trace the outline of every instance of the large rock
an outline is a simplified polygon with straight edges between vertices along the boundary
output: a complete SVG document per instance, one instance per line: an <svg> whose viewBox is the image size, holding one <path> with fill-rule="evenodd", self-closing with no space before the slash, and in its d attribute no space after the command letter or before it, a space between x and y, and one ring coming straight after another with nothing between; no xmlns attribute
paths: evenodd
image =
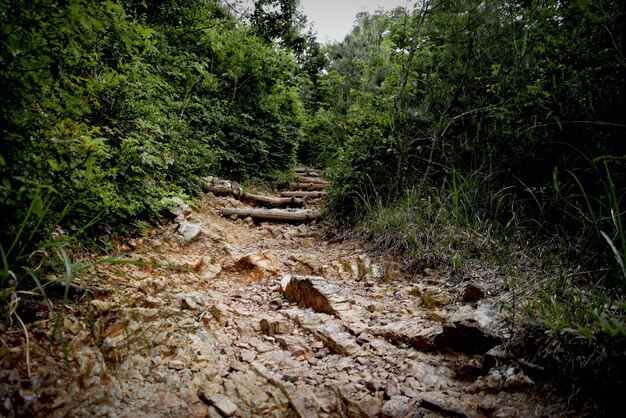
<svg viewBox="0 0 626 418"><path fill-rule="evenodd" d="M380 416L387 418L402 418L406 417L412 408L412 403L409 397L401 396L394 396L385 403L382 408L382 412Z"/></svg>
<svg viewBox="0 0 626 418"><path fill-rule="evenodd" d="M419 394L418 398L420 401L420 406L430 410L452 416L469 417L475 417L479 415L474 406L468 405L458 399L440 392L425 392Z"/></svg>
<svg viewBox="0 0 626 418"><path fill-rule="evenodd" d="M217 409L223 416L230 417L236 414L238 409L237 405L228 398L223 395L219 394L215 394L208 399L209 403Z"/></svg>
<svg viewBox="0 0 626 418"><path fill-rule="evenodd" d="M307 332L313 335L327 347L331 352L339 354L346 354L354 356L362 355L363 350L352 335L344 330L338 321L331 317L325 314L318 314L310 312L303 312L295 310L286 310L282 313L295 322Z"/></svg>
<svg viewBox="0 0 626 418"><path fill-rule="evenodd" d="M438 323L425 329L422 324L405 321L398 321L382 326L371 327L369 330L372 335L382 337L395 344L395 345L408 344L415 349L421 351L432 351L436 349L435 340L437 336L441 334L441 327Z"/></svg>
<svg viewBox="0 0 626 418"><path fill-rule="evenodd" d="M275 318L265 317L260 320L260 327L263 333L264 334L269 336L278 335L288 335L292 333L295 327L295 325L291 321L281 318L277 319Z"/></svg>
<svg viewBox="0 0 626 418"><path fill-rule="evenodd" d="M484 353L501 342L501 338L496 332L496 327L497 319L494 312L484 306L474 309L469 306L463 306L457 312L453 314L443 326L443 332L438 337L436 341L440 349L448 349L473 354L480 353Z"/></svg>
<svg viewBox="0 0 626 418"><path fill-rule="evenodd" d="M191 242L201 234L202 230L201 225L191 222L187 220L182 220L179 224L178 231L182 238L186 242Z"/></svg>
<svg viewBox="0 0 626 418"><path fill-rule="evenodd" d="M283 349L291 353L292 357L307 357L311 350L308 347L306 340L302 337L295 336L275 335L276 340Z"/></svg>
<svg viewBox="0 0 626 418"><path fill-rule="evenodd" d="M297 276L287 275L282 278L280 288L285 298L290 301L303 306L309 307L316 311L340 317L340 313L351 309L350 303L347 297L340 291L338 287L330 283L324 278L316 276Z"/></svg>
<svg viewBox="0 0 626 418"><path fill-rule="evenodd" d="M342 331L340 327L336 324L330 323L326 323L309 329L317 338L321 340L328 349L332 352L339 354L358 355L362 354L362 350L352 335L346 332Z"/></svg>
<svg viewBox="0 0 626 418"><path fill-rule="evenodd" d="M468 283L465 287L463 293L462 300L467 303L476 302L479 300L484 298L486 294L485 290L480 286L473 283Z"/></svg>
<svg viewBox="0 0 626 418"><path fill-rule="evenodd" d="M366 395L359 399L355 399L351 396L345 396L341 391L340 393L342 402L345 406L347 416L350 417L375 418L380 416L382 405L382 401L372 395Z"/></svg>
<svg viewBox="0 0 626 418"><path fill-rule="evenodd" d="M247 277L258 281L267 277L268 276L276 276L281 272L282 265L274 255L270 253L265 253L261 252L248 254L240 258L231 269L236 272L246 274Z"/></svg>

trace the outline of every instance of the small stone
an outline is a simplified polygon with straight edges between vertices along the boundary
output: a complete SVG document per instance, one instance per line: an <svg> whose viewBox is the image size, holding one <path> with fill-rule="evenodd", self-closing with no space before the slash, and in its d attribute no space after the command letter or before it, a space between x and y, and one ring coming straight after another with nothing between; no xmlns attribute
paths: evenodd
<svg viewBox="0 0 626 418"><path fill-rule="evenodd" d="M255 360L257 355L257 353L251 350L244 349L243 351L242 349L240 356L241 360L247 362L251 362Z"/></svg>
<svg viewBox="0 0 626 418"><path fill-rule="evenodd" d="M464 305L456 312L451 316L443 326L443 330L442 334L438 336L437 341L439 347L451 349L472 354L484 353L500 343L502 338L494 332L494 325L496 322L496 313L487 307L481 307L474 309L468 305Z"/></svg>
<svg viewBox="0 0 626 418"><path fill-rule="evenodd" d="M201 226L197 224L192 223L184 219L179 225L178 231L182 237L185 242L192 242L195 238L199 236L202 231Z"/></svg>
<svg viewBox="0 0 626 418"><path fill-rule="evenodd" d="M229 309L223 304L219 303L212 306L211 305L210 311L213 316L220 324L220 325L224 325L227 323L230 316L229 313Z"/></svg>
<svg viewBox="0 0 626 418"><path fill-rule="evenodd" d="M269 352L274 350L274 346L272 344L265 342L260 341L256 342L253 342L252 345L258 353L264 353Z"/></svg>
<svg viewBox="0 0 626 418"><path fill-rule="evenodd" d="M411 409L410 400L408 397L402 396L395 396L389 400L383 405L382 410L383 416L390 418L403 418L408 414Z"/></svg>
<svg viewBox="0 0 626 418"><path fill-rule="evenodd" d="M487 411L492 411L497 407L498 403L497 398L495 395L491 394L486 394L482 399L479 405L479 408L484 410Z"/></svg>
<svg viewBox="0 0 626 418"><path fill-rule="evenodd" d="M472 283L468 283L465 287L462 299L465 302L475 302L485 297L485 291L480 287Z"/></svg>
<svg viewBox="0 0 626 418"><path fill-rule="evenodd" d="M215 394L210 397L209 401L211 405L217 409L223 416L229 417L234 416L238 409L237 405L228 398L223 395L219 394Z"/></svg>
<svg viewBox="0 0 626 418"><path fill-rule="evenodd" d="M360 365L367 366L371 365L371 361L368 359L364 357L358 357L356 360Z"/></svg>
<svg viewBox="0 0 626 418"><path fill-rule="evenodd" d="M282 379L289 382L294 383L300 378L300 374L298 373L288 373L283 375Z"/></svg>
<svg viewBox="0 0 626 418"><path fill-rule="evenodd" d="M278 309L282 307L283 306L283 302L282 298L275 298L270 301L270 306L274 309Z"/></svg>
<svg viewBox="0 0 626 418"><path fill-rule="evenodd" d="M383 389L383 385L382 382L376 379L371 379L365 382L365 386L370 392L374 393L378 391Z"/></svg>
<svg viewBox="0 0 626 418"><path fill-rule="evenodd" d="M291 353L292 356L297 357L306 356L310 351L308 348L305 340L299 337L289 336L276 336L276 340L284 350L286 350Z"/></svg>
<svg viewBox="0 0 626 418"><path fill-rule="evenodd" d="M492 348L485 353L483 357L483 365L484 369L488 370L494 367L498 367L504 364L506 364L509 356L506 350L501 344Z"/></svg>
<svg viewBox="0 0 626 418"><path fill-rule="evenodd" d="M339 312L350 310L350 304L348 299L337 286L329 282L325 278L314 276L296 276L286 275L281 281L281 287L284 297L288 300L303 306L309 307L318 312L326 313L335 316L339 316Z"/></svg>
<svg viewBox="0 0 626 418"><path fill-rule="evenodd" d="M103 342L104 347L113 348L117 347L117 343L114 339L110 337L106 337Z"/></svg>
<svg viewBox="0 0 626 418"><path fill-rule="evenodd" d="M439 392L426 392L418 394L421 401L421 406L428 409L439 412L440 411L456 416L469 416L470 408L455 397Z"/></svg>
<svg viewBox="0 0 626 418"><path fill-rule="evenodd" d="M429 318L433 321L438 322L442 322L446 320L447 319L447 315L445 311L439 310L434 310L429 313Z"/></svg>
<svg viewBox="0 0 626 418"><path fill-rule="evenodd" d="M439 306L443 306L448 303L448 299L446 295L441 293L440 294L436 294L429 291L425 291L419 296L422 301L423 305L429 308L433 308Z"/></svg>
<svg viewBox="0 0 626 418"><path fill-rule="evenodd" d="M415 297L419 297L423 294L422 293L419 288L415 287L414 287L409 290L408 294Z"/></svg>
<svg viewBox="0 0 626 418"><path fill-rule="evenodd" d="M388 379L385 386L385 395L386 399L390 399L396 396L399 396L400 394L397 383L394 379Z"/></svg>
<svg viewBox="0 0 626 418"><path fill-rule="evenodd" d="M181 360L170 360L168 364L169 369L180 370L184 369L185 365L184 364Z"/></svg>
<svg viewBox="0 0 626 418"><path fill-rule="evenodd" d="M519 411L519 410L513 407L502 407L494 412L491 416L495 418L509 418L516 417L520 416Z"/></svg>
<svg viewBox="0 0 626 418"><path fill-rule="evenodd" d="M282 319L277 320L269 318L263 318L260 322L260 326L263 333L270 336L275 335L287 334L291 334L295 328L294 324L289 321Z"/></svg>

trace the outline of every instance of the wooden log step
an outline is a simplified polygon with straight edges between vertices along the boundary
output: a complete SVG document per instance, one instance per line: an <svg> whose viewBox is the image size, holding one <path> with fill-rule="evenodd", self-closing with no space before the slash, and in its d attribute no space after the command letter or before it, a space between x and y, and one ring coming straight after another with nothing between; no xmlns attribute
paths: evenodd
<svg viewBox="0 0 626 418"><path fill-rule="evenodd" d="M323 183L303 183L297 182L299 183L290 183L290 190L298 190L319 191L324 190L327 186L327 184Z"/></svg>
<svg viewBox="0 0 626 418"><path fill-rule="evenodd" d="M285 197L289 197L304 198L304 199L309 198L314 199L318 198L322 198L326 195L326 191L283 191L285 192L281 192L281 196Z"/></svg>
<svg viewBox="0 0 626 418"><path fill-rule="evenodd" d="M304 200L295 196L290 196L278 197L261 195L245 192L238 187L214 186L207 186L206 191L219 195L224 195L222 194L230 195L239 200L268 206L285 207L304 207Z"/></svg>
<svg viewBox="0 0 626 418"><path fill-rule="evenodd" d="M295 222L309 222L319 218L319 212L315 211L307 210L263 209L249 209L227 208L222 208L221 211L222 216L226 217L233 216L245 218L250 217L254 219L272 221Z"/></svg>
<svg viewBox="0 0 626 418"><path fill-rule="evenodd" d="M300 183L310 183L323 184L327 184L329 183L325 180L318 177L303 177L301 176L297 178Z"/></svg>
<svg viewBox="0 0 626 418"><path fill-rule="evenodd" d="M245 192L240 195L240 200L245 201L251 201L255 203L259 203L271 206L276 206L303 207L305 202L301 198L293 197L278 197L259 195Z"/></svg>
<svg viewBox="0 0 626 418"><path fill-rule="evenodd" d="M297 167L295 170L296 174L305 175L307 176L318 177L320 176L320 172L318 170L305 167Z"/></svg>

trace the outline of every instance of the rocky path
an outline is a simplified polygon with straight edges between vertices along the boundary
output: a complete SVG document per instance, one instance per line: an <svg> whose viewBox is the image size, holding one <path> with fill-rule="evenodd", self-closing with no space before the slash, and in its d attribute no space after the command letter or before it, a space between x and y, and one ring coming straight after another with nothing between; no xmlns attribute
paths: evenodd
<svg viewBox="0 0 626 418"><path fill-rule="evenodd" d="M100 284L81 305L66 308L62 322L70 356L64 367L60 348L54 345L52 355L45 356L46 340L36 331L50 322L50 317L30 322L31 335L41 337L30 344L31 378L25 376L24 345L17 348L3 347L0 416L225 417L527 417L564 415L566 406L547 383L535 381L534 368L503 358L497 346L508 338L494 307L496 289L470 281L451 286L438 272L408 277L390 261L368 256L356 242L328 242L317 223L300 224L256 223L251 219L233 219L220 216L221 208L247 208L246 204L231 197L217 197L209 193L193 207L179 206L175 221L144 238L128 242L119 250L128 254L127 259L146 261L141 264L104 265L93 271L92 282Z"/></svg>

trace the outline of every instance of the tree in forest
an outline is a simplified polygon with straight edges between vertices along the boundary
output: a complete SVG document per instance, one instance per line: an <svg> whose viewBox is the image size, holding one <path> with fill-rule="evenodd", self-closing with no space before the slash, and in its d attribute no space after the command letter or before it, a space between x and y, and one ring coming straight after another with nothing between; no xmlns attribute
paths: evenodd
<svg viewBox="0 0 626 418"><path fill-rule="evenodd" d="M282 46L290 49L297 54L301 54L304 50L306 45L306 39L300 32L305 23L305 17L298 12L299 0L255 0L254 7L251 18L251 25L258 34L268 41L277 41Z"/></svg>

